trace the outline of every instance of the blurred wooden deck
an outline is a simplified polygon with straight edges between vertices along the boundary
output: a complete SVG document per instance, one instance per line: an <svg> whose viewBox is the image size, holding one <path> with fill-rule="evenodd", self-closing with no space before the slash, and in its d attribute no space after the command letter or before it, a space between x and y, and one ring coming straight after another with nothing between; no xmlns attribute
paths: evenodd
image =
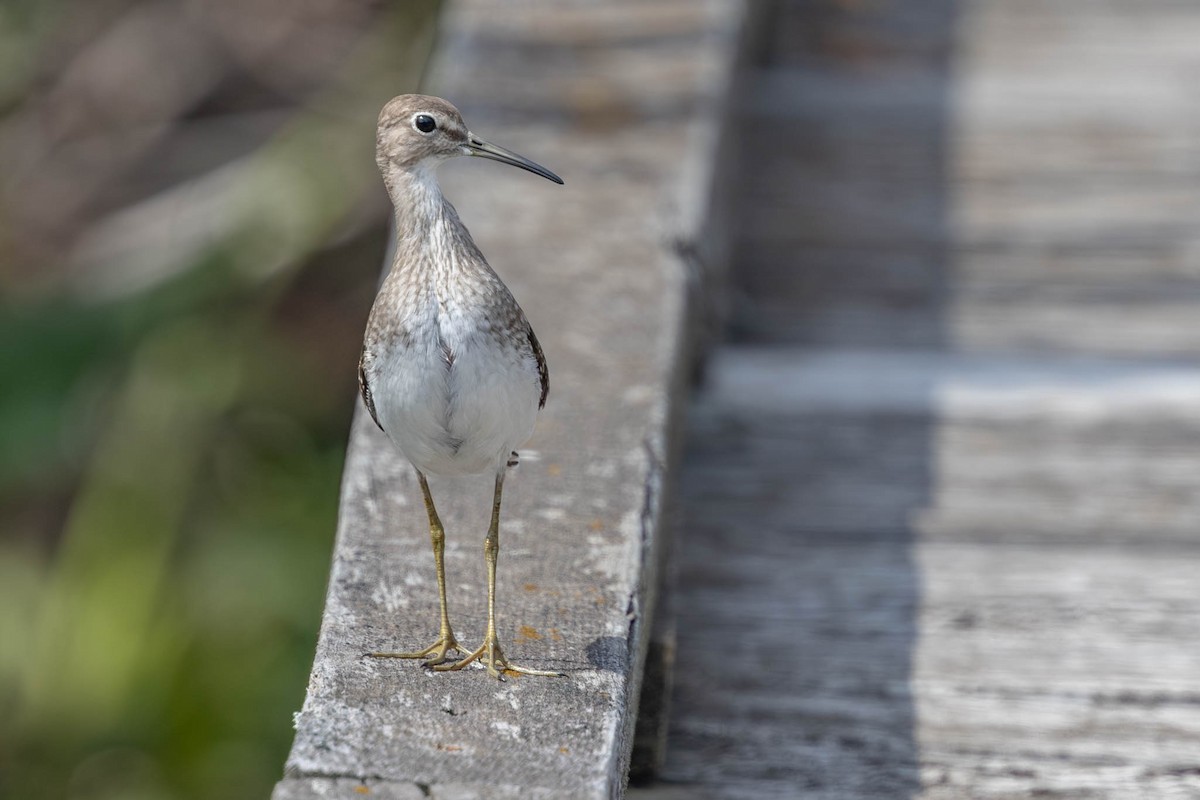
<svg viewBox="0 0 1200 800"><path fill-rule="evenodd" d="M683 479L684 515L675 700L662 796L729 798L1200 798L1200 143L1200 4L1178 0L916 0L912 2L773 2L733 120L742 158L732 340L717 353L694 411Z"/></svg>

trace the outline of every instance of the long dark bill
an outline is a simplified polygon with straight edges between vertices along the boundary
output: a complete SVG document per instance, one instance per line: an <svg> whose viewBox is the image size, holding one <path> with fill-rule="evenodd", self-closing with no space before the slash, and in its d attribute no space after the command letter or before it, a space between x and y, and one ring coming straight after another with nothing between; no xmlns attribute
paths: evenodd
<svg viewBox="0 0 1200 800"><path fill-rule="evenodd" d="M468 140L466 147L470 155L486 158L521 168L541 176L560 185L564 184L563 180L551 171L532 161L508 150L471 135Z"/></svg>

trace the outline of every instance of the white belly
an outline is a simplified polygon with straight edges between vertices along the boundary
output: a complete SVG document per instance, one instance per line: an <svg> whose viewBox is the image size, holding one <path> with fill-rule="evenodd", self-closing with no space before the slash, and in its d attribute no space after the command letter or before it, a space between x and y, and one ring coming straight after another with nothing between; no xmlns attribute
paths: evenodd
<svg viewBox="0 0 1200 800"><path fill-rule="evenodd" d="M369 380L376 413L383 429L409 460L422 472L438 475L457 475L503 470L511 452L525 442L533 431L541 388L535 359L530 355L503 343L468 320L439 319L431 315L407 342L397 342L375 354Z"/></svg>

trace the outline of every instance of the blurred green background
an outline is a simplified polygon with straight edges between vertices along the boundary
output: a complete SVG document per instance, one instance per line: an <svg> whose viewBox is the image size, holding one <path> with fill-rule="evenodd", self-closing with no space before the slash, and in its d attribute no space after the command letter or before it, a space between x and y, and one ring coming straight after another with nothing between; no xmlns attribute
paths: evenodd
<svg viewBox="0 0 1200 800"><path fill-rule="evenodd" d="M355 0L2 0L0 17L0 796L7 798L264 798L280 774L312 659L332 542L343 452L353 406L357 349L383 256L387 202L373 160L375 116L386 98L416 88L435 31L436 0L397 4Z"/></svg>

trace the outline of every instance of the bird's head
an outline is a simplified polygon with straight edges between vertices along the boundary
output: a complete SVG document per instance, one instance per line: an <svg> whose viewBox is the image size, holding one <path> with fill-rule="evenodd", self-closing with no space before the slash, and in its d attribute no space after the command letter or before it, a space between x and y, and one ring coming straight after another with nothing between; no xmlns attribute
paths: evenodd
<svg viewBox="0 0 1200 800"><path fill-rule="evenodd" d="M385 105L380 113L377 132L376 160L385 177L394 169L410 171L433 167L450 158L458 156L476 156L491 159L527 170L559 184L564 183L559 177L545 168L517 154L487 142L469 131L457 109L447 101L433 96L411 94L395 97Z"/></svg>

